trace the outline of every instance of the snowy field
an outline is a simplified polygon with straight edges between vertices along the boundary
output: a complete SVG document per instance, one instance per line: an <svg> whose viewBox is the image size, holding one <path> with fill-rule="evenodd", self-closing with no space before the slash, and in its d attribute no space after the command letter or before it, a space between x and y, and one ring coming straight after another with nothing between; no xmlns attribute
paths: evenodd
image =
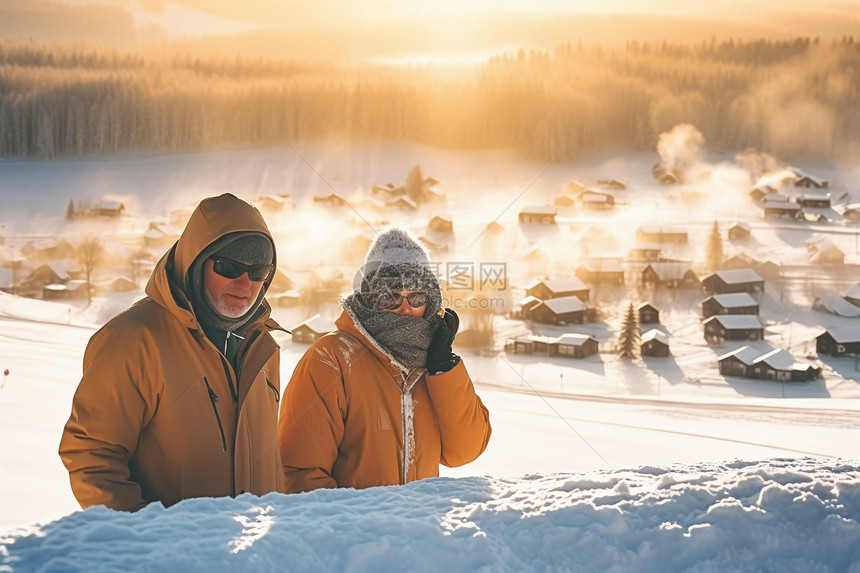
<svg viewBox="0 0 860 573"><path fill-rule="evenodd" d="M583 360L463 354L495 429L487 451L471 465L442 471L444 477L403 487L183 502L169 509L153 506L131 516L96 508L80 513L56 450L80 373L83 348L97 327L142 294L137 292L99 296L90 308L77 301L51 302L0 295L0 372L6 368L0 398L0 571L156 569L221 571L283 569L306 570L415 570L750 571L860 571L860 377L853 359L822 357L823 378L807 383L780 383L721 377L715 359L740 344L711 348L702 339L697 305L702 293L654 293L672 341L672 357L628 362L606 353ZM684 224L691 234L691 258L699 256L712 221L750 221L755 239L741 248L759 257L778 259L818 278L769 283L761 305L767 345L789 349L798 360L814 354L814 338L824 327L853 324L855 320L810 310L811 299L830 288L839 293L855 281L856 231L846 224L770 223L733 190L741 177L731 157L712 158L713 181L729 182L702 203L689 206L648 180L655 156L595 157L572 165L527 163L503 152L450 153L411 144L339 144L298 150L242 150L190 155L0 162L0 225L8 243L83 232L80 224L64 221L67 202L113 196L124 200L132 216L98 227L101 237L122 240L146 230L147 222L209 195L229 190L250 200L264 194L291 193L296 209L266 218L279 238L280 265L301 269L330 252L318 246L343 239L345 223L357 213L307 206L312 193L333 189L347 197L374 184L401 183L413 164L445 184L457 235L458 256L487 256L469 249L484 224L495 219L510 229L509 264L516 287L528 279L529 267L516 257L535 244L552 251L550 274L565 270L565 253L578 252L580 230L600 222L614 231L622 253L638 219ZM622 177L632 183L619 197L636 208L621 206L611 216L560 212L557 229L532 233L516 230L516 213L522 205L547 203L571 179L591 184L601 177ZM844 248L849 268L829 276L809 268L804 241L815 234L829 234ZM623 290L598 293L606 320L582 327L602 340L614 338L620 318L616 309L640 293ZM855 168L836 165L802 165L844 191L859 174ZM286 381L305 347L282 337L282 379ZM275 308L275 318L289 328L307 317L294 308ZM499 316L496 327L502 337L524 333L525 324ZM428 217L423 213L397 216L420 231ZM537 334L557 335L556 327L536 327ZM372 227L377 216L363 216Z"/></svg>

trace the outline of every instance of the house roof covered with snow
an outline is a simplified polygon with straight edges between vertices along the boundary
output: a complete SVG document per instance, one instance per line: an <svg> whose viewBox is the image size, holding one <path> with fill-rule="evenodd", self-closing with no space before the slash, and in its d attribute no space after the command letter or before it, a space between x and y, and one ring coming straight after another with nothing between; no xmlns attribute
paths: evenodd
<svg viewBox="0 0 860 573"><path fill-rule="evenodd" d="M717 315L708 319L706 322L716 321L723 325L726 329L734 330L741 329L759 329L764 327L756 315Z"/></svg>
<svg viewBox="0 0 860 573"><path fill-rule="evenodd" d="M641 338L641 342L645 343L650 341L655 340L665 345L669 345L669 339L668 335L664 332L658 329L651 329L644 333Z"/></svg>
<svg viewBox="0 0 860 573"><path fill-rule="evenodd" d="M747 345L736 349L723 355L718 357L718 360L721 361L728 358L733 357L748 366L753 365L756 359L762 355L762 351Z"/></svg>
<svg viewBox="0 0 860 573"><path fill-rule="evenodd" d="M750 282L762 282L763 279L759 273L753 269L747 268L745 269L738 269L718 271L714 274L727 284L740 284Z"/></svg>
<svg viewBox="0 0 860 573"><path fill-rule="evenodd" d="M588 286L578 278L564 278L562 279L544 279L535 281L526 286L527 290L542 284L551 292L555 293L564 292L581 291L588 290Z"/></svg>
<svg viewBox="0 0 860 573"><path fill-rule="evenodd" d="M561 314L583 310L587 307L578 296L566 296L558 298L545 300L542 303L555 314Z"/></svg>
<svg viewBox="0 0 860 573"><path fill-rule="evenodd" d="M718 294L711 297L718 303L725 308L734 308L752 306L759 304L750 294L745 292L743 293L734 293Z"/></svg>
<svg viewBox="0 0 860 573"><path fill-rule="evenodd" d="M838 343L847 343L860 342L860 326L855 326L847 326L827 329L826 332Z"/></svg>
<svg viewBox="0 0 860 573"><path fill-rule="evenodd" d="M579 333L565 333L558 337L555 342L560 345L573 346L582 346L586 342L590 340L597 341L593 336Z"/></svg>
<svg viewBox="0 0 860 573"><path fill-rule="evenodd" d="M845 317L853 318L860 317L860 308L859 308L841 296L835 293L827 293L815 301L812 308L821 311Z"/></svg>

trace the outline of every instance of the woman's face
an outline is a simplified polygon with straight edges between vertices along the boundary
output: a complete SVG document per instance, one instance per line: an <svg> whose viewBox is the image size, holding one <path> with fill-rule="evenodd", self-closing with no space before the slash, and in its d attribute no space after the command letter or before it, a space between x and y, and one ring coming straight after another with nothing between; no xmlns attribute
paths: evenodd
<svg viewBox="0 0 860 573"><path fill-rule="evenodd" d="M425 293L418 291L394 291L390 297L385 297L384 302L380 302L379 309L389 312L416 317L423 317L425 312L427 301L429 297ZM412 296L410 302L409 297L414 293L419 296ZM399 306L393 305L399 300ZM417 307L412 305L420 303Z"/></svg>

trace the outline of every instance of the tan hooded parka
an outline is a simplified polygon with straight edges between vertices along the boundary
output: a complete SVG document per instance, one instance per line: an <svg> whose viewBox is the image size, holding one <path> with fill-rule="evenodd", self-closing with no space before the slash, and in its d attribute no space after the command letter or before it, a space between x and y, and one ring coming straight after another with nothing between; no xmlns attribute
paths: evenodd
<svg viewBox="0 0 860 573"><path fill-rule="evenodd" d="M300 360L284 393L279 422L280 445L288 493L340 487L362 488L402 484L439 475L439 464L454 467L473 461L486 449L491 433L488 411L478 396L462 361L450 371L430 376L424 367L416 368L404 375L345 310L336 322L337 330L318 339Z"/></svg>
<svg viewBox="0 0 860 573"><path fill-rule="evenodd" d="M82 378L74 397L71 414L63 432L59 453L70 474L72 489L82 507L101 505L120 510L136 510L155 500L168 506L188 497L232 496L247 492L260 495L285 489L277 439L277 419L280 394L278 346L269 331L281 328L269 318L270 308L266 300L250 320L239 356L239 374L203 333L183 288L191 264L204 249L226 234L251 231L272 237L258 210L230 194L204 200L194 211L180 239L158 263L146 287L147 297L111 320L92 337L85 352Z"/></svg>

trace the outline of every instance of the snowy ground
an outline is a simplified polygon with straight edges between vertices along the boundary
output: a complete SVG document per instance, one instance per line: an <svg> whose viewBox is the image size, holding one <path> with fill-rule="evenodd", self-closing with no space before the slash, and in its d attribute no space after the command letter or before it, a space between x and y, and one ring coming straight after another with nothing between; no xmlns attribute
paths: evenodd
<svg viewBox="0 0 860 573"><path fill-rule="evenodd" d="M491 414L494 431L488 450L473 464L443 471L443 478L399 488L184 502L167 510L154 506L132 516L96 509L79 513L56 449L79 375L84 346L96 328L141 294L101 295L93 305L23 299L0 294L0 370L10 370L0 383L0 551L0 570L137 569L239 570L272 569L399 570L405 562L415 569L491 570L860 571L860 461L860 378L853 359L823 359L824 378L808 383L777 383L721 377L715 358L739 345L712 348L703 343L698 309L702 293L658 292L652 300L664 309L662 324L672 339L672 357L625 362L610 354L575 360L465 354L466 363ZM716 213L724 220L751 218L755 240L743 248L806 266L804 240L817 232L838 236L853 263L855 232L845 225L770 224L738 199L687 207L643 183L653 157L593 158L573 166L526 163L499 151L456 155L412 145L302 150L304 160L283 150L244 150L183 156L0 163L0 224L11 241L75 230L63 221L67 201L119 194L135 216L101 226L102 236L128 237L145 229L147 221L209 194L230 190L250 199L265 193L291 192L298 210L270 218L273 229L287 238L279 249L281 264L299 267L321 253L315 245L342 238L344 213L303 206L303 197L332 185L342 192L389 181L401 183L414 163L448 186L458 243L464 250L485 223L511 204L498 221L514 229L518 204L549 201L564 181L612 176L634 181L624 201L658 203L657 213L688 225L694 251L702 244ZM798 280L770 284L761 305L768 345L789 349L800 360L815 350L810 341L824 328L856 321L809 310L814 289L843 289L859 279L850 271L823 281ZM529 244L562 245L558 253L578 252L577 233L602 217L622 246L632 233L631 209L620 208L614 219L573 212L560 217L559 228L533 236L512 230L508 250L515 255ZM628 290L600 292L607 320L582 327L602 340L612 337L620 317L612 309L637 294ZM843 187L857 174L850 167L804 166ZM282 378L286 381L305 347L283 337ZM289 327L306 317L299 308L276 308L274 317ZM501 337L523 331L525 324L499 317L496 325ZM306 245L294 237L296 227L306 234ZM540 334L558 335L553 328L537 327ZM424 566L420 556L441 558ZM207 535L186 534L205 527ZM526 276L527 267L510 267Z"/></svg>

